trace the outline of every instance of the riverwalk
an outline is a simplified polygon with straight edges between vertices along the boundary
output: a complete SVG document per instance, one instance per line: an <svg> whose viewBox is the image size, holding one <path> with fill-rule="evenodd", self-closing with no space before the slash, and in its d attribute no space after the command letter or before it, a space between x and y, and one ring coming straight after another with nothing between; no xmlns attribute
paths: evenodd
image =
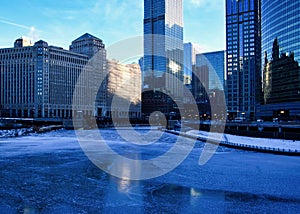
<svg viewBox="0 0 300 214"><path fill-rule="evenodd" d="M263 152L280 154L293 155L300 155L300 141L292 140L277 139L265 138L260 138L240 136L232 135L231 134L215 133L206 132L204 131L190 130L183 132L171 130L167 130L167 132L178 135L180 134L181 136L199 140L228 147L247 150Z"/></svg>

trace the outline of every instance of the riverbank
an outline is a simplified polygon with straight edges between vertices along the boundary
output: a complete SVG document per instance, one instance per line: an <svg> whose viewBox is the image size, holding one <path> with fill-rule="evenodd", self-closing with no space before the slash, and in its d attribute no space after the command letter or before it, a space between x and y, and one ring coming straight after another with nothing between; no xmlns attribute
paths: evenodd
<svg viewBox="0 0 300 214"><path fill-rule="evenodd" d="M29 135L33 133L40 133L47 132L60 129L64 128L60 125L49 125L51 126L46 126L36 127L38 126L27 128L18 128L12 129L0 130L0 138L4 138L15 137L25 136Z"/></svg>
<svg viewBox="0 0 300 214"><path fill-rule="evenodd" d="M215 144L222 146L239 149L255 151L262 152L280 154L300 156L300 141L279 139L261 138L249 137L233 135L229 134L211 133L203 131L190 130L183 132L171 130L165 130L169 133L179 135L190 138Z"/></svg>
<svg viewBox="0 0 300 214"><path fill-rule="evenodd" d="M5 138L14 137L25 136L35 132L34 128L19 128L17 129L1 130L0 131L0 138Z"/></svg>

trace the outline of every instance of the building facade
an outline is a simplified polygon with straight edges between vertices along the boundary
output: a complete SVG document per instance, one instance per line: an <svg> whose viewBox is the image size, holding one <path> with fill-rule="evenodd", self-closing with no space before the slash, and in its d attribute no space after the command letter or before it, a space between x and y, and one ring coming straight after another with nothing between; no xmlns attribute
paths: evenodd
<svg viewBox="0 0 300 214"><path fill-rule="evenodd" d="M280 120L300 120L300 72L299 68L300 64L300 0L276 0L272 1L268 0L261 0L262 28L262 62L264 66L263 69L263 95L262 104L258 110L257 115L266 120L272 120L272 118L277 118Z"/></svg>
<svg viewBox="0 0 300 214"><path fill-rule="evenodd" d="M291 52L289 56L285 53L279 54L279 46L278 41L276 38L274 41L272 55L272 60L268 60L267 54L265 54L265 59L263 73L263 90L264 100L263 104L269 104L289 102L295 102L300 101L300 73L299 66L298 62L294 60L294 53Z"/></svg>
<svg viewBox="0 0 300 214"><path fill-rule="evenodd" d="M203 65L199 66L195 65L193 67L192 79L191 84L191 91L196 103L207 103L209 102L208 98L208 94L209 94L207 90L209 86L209 68L207 65Z"/></svg>
<svg viewBox="0 0 300 214"><path fill-rule="evenodd" d="M242 116L252 120L255 116L255 109L259 101L261 90L261 22L260 18L261 14L260 7L261 9L260 0L226 0L226 51L227 49L226 58L226 81L228 117L232 119Z"/></svg>
<svg viewBox="0 0 300 214"><path fill-rule="evenodd" d="M32 46L25 46L26 43L16 40L14 48L10 48L0 49L0 103L0 108L1 116L14 117L51 118L68 118L72 117L72 101L74 88L78 83L77 81L83 70L90 69L92 73L95 69L100 74L103 67L102 62L95 66L88 65L89 60L89 56L80 53L76 53L59 47L49 46L47 42L41 40L37 42ZM105 108L103 93L99 96L99 100L95 102L94 98L88 94L82 94L86 101L76 108L84 113L84 115L94 115L97 108ZM89 80L88 84L84 83L78 87L82 88L86 87L92 90L99 90L95 87L98 83L96 82L101 80L101 76L96 75Z"/></svg>
<svg viewBox="0 0 300 214"><path fill-rule="evenodd" d="M224 91L225 68L225 51L217 51L215 52L211 52L207 53L199 54L196 55L196 65L199 66L207 65L209 69L209 83L208 88L210 91L213 90L222 90Z"/></svg>
<svg viewBox="0 0 300 214"><path fill-rule="evenodd" d="M107 89L107 107L106 116L121 120L130 118L133 119L139 119L141 116L141 86L142 88L141 79L141 71L139 65L134 63L132 64L122 64L116 61L108 60L107 65L108 70Z"/></svg>
<svg viewBox="0 0 300 214"><path fill-rule="evenodd" d="M178 82L173 80L173 77L182 82L183 80L183 4L182 0L144 0L144 43L143 82L143 88L148 91L151 90L158 90L171 94L176 97L181 97L183 92L179 90Z"/></svg>
<svg viewBox="0 0 300 214"><path fill-rule="evenodd" d="M196 44L190 42L184 44L184 84L189 85L191 84L192 76L192 70L194 65L196 65L196 55L200 53L200 48L198 48Z"/></svg>
<svg viewBox="0 0 300 214"><path fill-rule="evenodd" d="M95 89L99 88L98 91L97 96L95 100L95 106L98 106L94 114L100 117L106 114L106 109L107 103L106 105L107 95L107 74L108 76L107 65L106 52L105 45L102 40L88 33L84 34L73 41L69 47L70 51L87 56L89 60L87 68L91 69L95 75L89 79L92 79L87 81L89 86ZM88 100L85 102L93 102L91 95L87 95ZM91 92L88 93L91 94Z"/></svg>
<svg viewBox="0 0 300 214"><path fill-rule="evenodd" d="M268 60L272 60L272 55L273 41L277 38L279 45L279 50L280 54L293 52L295 61L300 62L300 0L261 0L262 30L262 63L264 60L266 51Z"/></svg>
<svg viewBox="0 0 300 214"><path fill-rule="evenodd" d="M90 34L86 33L73 41L69 48L71 50L70 51L88 56L89 60L90 59L98 53L100 52L104 59L106 59L106 54L105 45L102 40Z"/></svg>

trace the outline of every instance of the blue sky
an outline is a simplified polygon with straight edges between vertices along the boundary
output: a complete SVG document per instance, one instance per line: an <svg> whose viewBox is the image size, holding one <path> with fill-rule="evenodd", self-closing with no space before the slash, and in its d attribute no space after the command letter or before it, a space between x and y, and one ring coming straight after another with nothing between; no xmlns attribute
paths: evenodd
<svg viewBox="0 0 300 214"><path fill-rule="evenodd" d="M143 29L143 0L41 0L1 0L0 7L0 48L8 47L12 47L14 40L22 36L26 36L30 37L35 41L42 39L53 45L62 47L67 49L72 40L87 32L92 34L102 39L106 45L110 45L120 40L128 38L133 36L142 35ZM198 43L204 52L225 49L225 0L184 0L184 41Z"/></svg>

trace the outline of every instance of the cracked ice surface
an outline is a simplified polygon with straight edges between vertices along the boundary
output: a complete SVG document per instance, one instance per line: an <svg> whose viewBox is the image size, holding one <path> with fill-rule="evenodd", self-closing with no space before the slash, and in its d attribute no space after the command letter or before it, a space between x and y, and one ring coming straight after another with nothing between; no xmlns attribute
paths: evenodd
<svg viewBox="0 0 300 214"><path fill-rule="evenodd" d="M0 138L0 190L0 213L7 213L201 213L205 212L212 213L238 213L242 212L267 213L282 211L290 213L298 213L300 208L300 158L287 156L244 151L219 147L214 156L203 166L198 165L198 160L203 148L204 144L197 141L194 148L187 158L175 169L168 174L152 179L141 181L135 181L113 177L93 165L83 152L78 142L74 131L57 131L42 134L15 138ZM122 155L126 155L131 158L149 159L163 154L173 146L177 136L165 133L159 141L145 147L130 143L121 138L114 129L106 129L100 131L112 149ZM139 130L140 133L147 130Z"/></svg>

